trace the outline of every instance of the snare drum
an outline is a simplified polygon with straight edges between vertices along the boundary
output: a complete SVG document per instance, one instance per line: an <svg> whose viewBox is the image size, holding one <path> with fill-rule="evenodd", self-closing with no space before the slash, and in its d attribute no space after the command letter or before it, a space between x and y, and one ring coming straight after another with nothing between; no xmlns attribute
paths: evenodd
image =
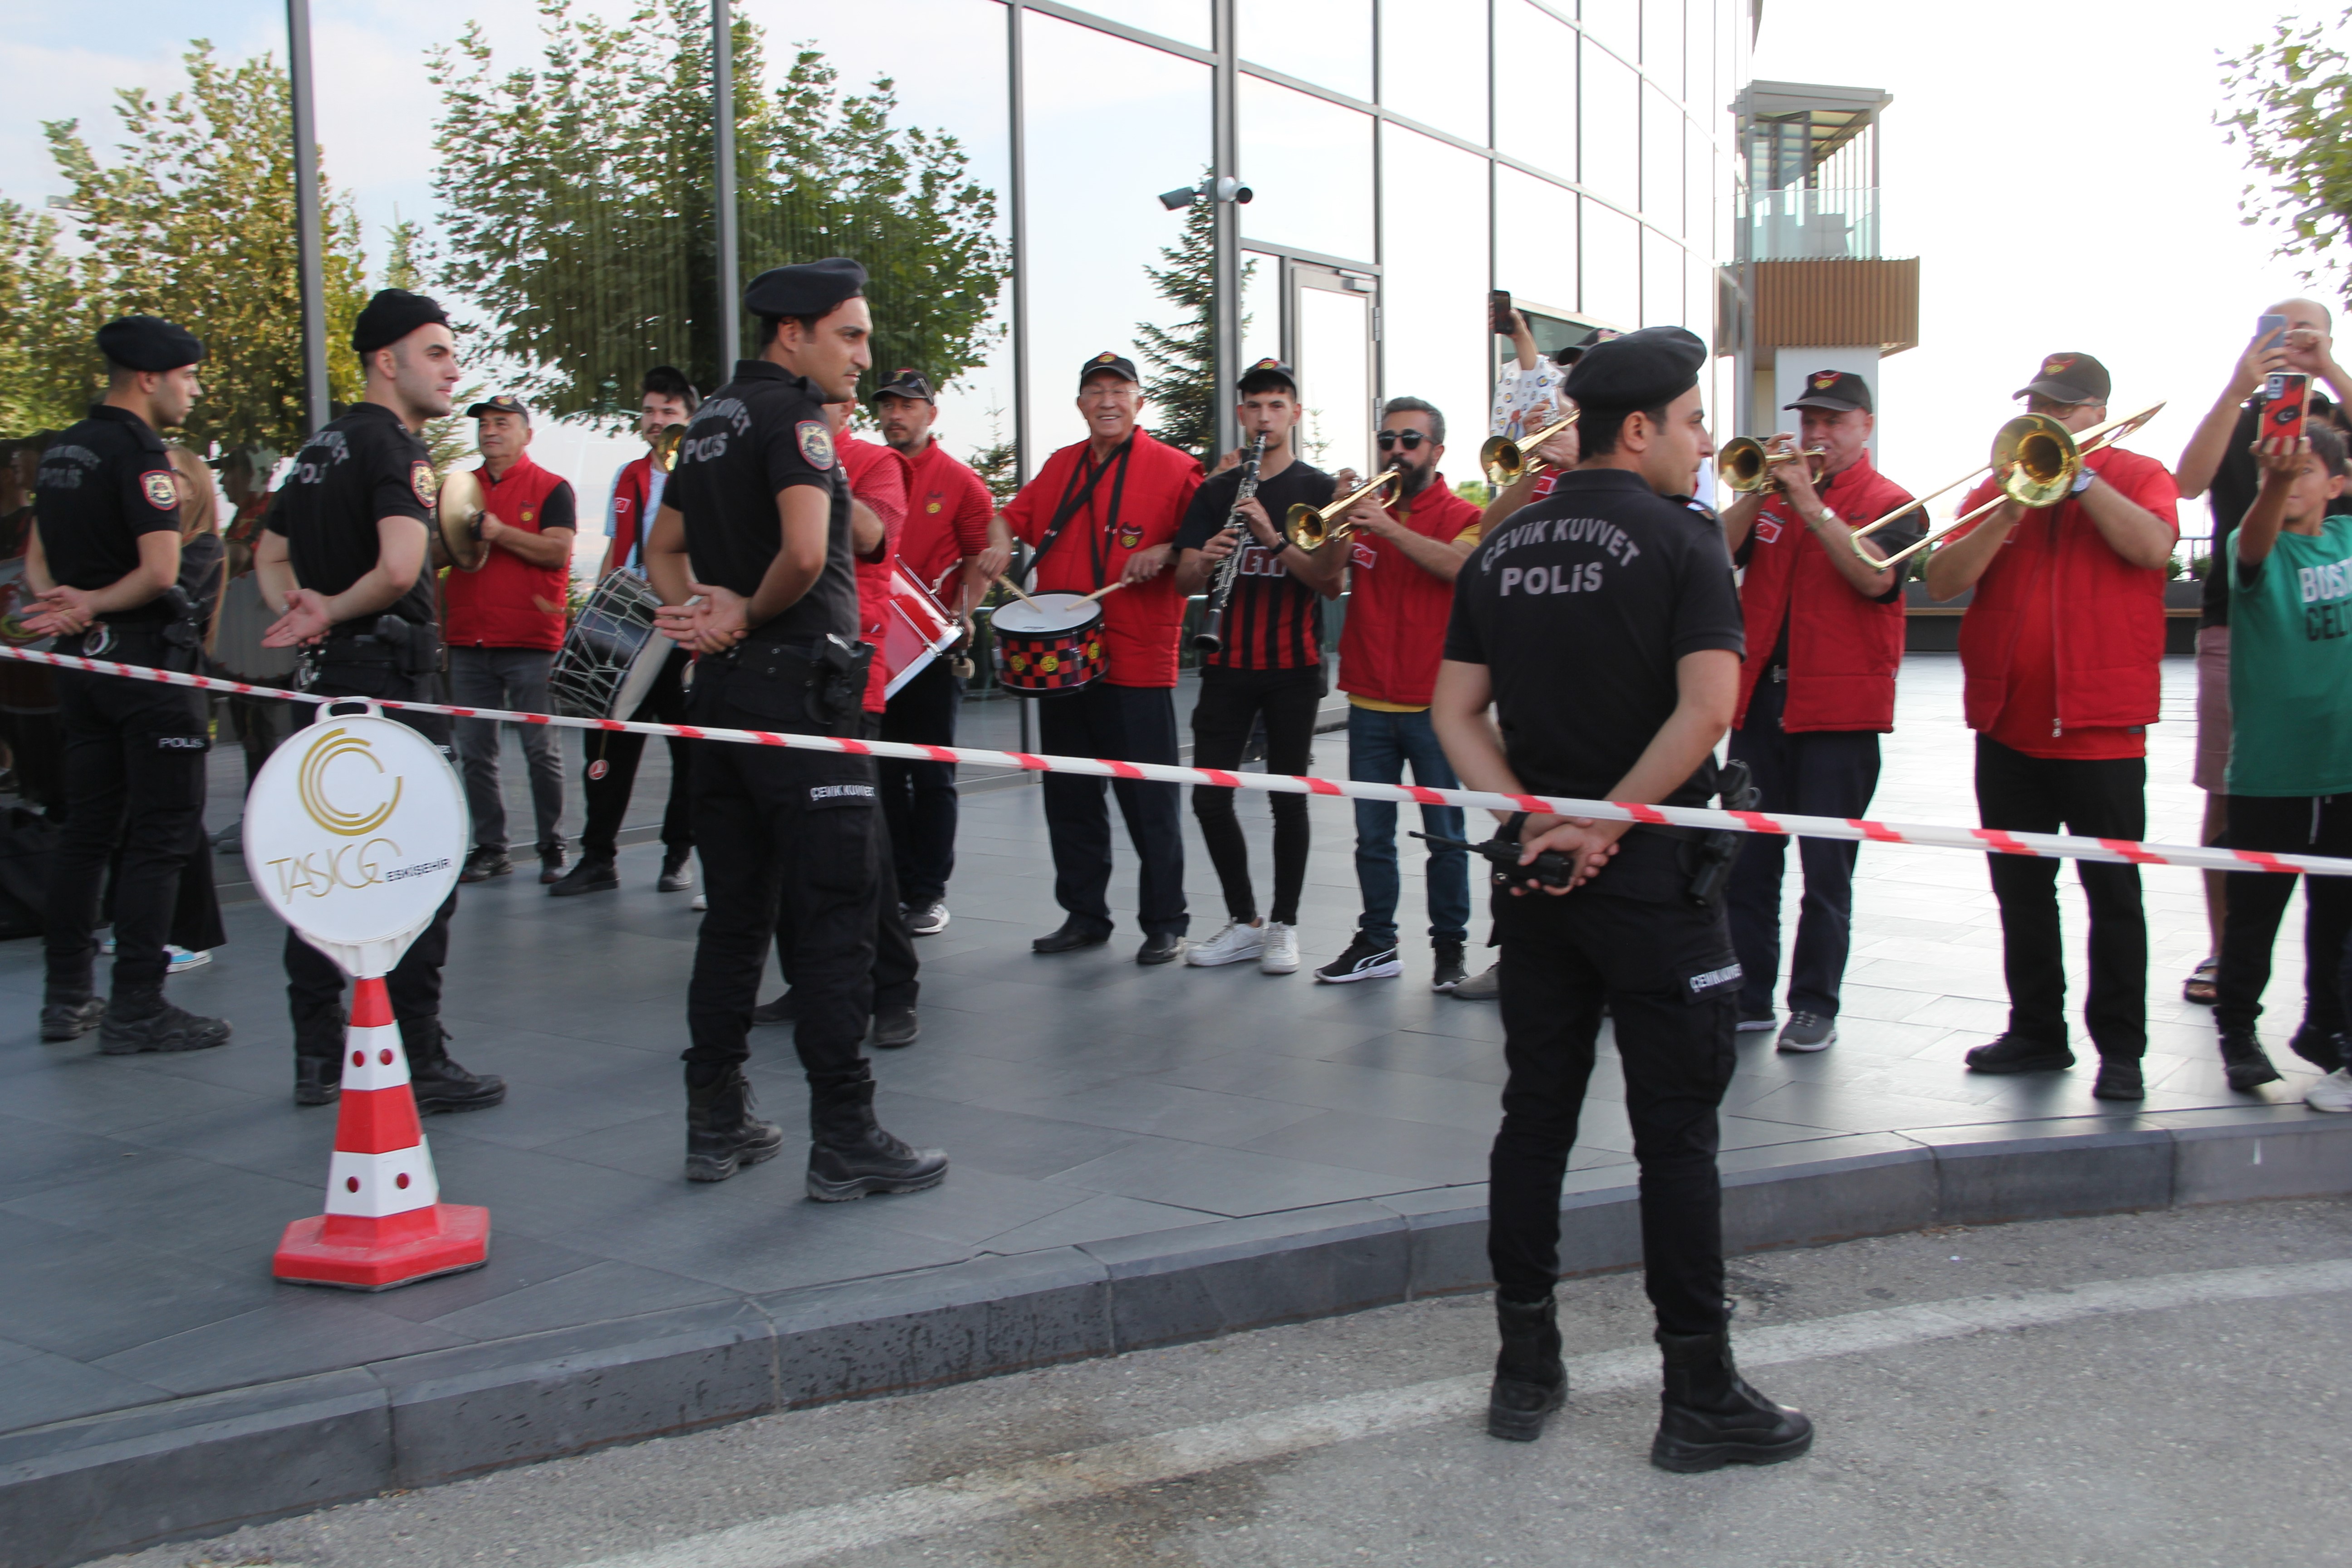
<svg viewBox="0 0 2352 1568"><path fill-rule="evenodd" d="M890 584L891 595L882 630L882 640L878 654L887 673L886 695L895 697L902 687L957 640L961 627L927 587L901 563L894 563Z"/></svg>
<svg viewBox="0 0 2352 1568"><path fill-rule="evenodd" d="M1101 678L1107 666L1100 603L1079 595L1059 593L1033 595L1030 601L1013 600L998 606L992 616L999 683L1009 689L1031 695L1045 695L1078 689Z"/></svg>
<svg viewBox="0 0 2352 1568"><path fill-rule="evenodd" d="M554 712L565 717L629 720L650 692L676 644L655 630L655 614L660 601L649 584L630 571L614 571L593 591L568 633L551 671L550 687Z"/></svg>

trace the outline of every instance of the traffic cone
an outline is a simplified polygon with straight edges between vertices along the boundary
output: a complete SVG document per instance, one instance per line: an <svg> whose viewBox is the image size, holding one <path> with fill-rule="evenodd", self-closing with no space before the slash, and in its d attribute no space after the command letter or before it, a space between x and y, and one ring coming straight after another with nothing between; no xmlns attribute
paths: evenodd
<svg viewBox="0 0 2352 1568"><path fill-rule="evenodd" d="M486 1264L490 1215L485 1207L441 1203L431 1157L422 1132L408 1067L383 977L357 980L342 1072L337 1131L323 1214L289 1225L272 1261L275 1278L373 1291Z"/></svg>

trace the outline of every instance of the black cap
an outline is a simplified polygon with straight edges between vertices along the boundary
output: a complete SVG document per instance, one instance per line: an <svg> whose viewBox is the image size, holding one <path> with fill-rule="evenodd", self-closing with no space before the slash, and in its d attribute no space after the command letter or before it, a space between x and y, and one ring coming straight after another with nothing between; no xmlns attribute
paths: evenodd
<svg viewBox="0 0 2352 1568"><path fill-rule="evenodd" d="M374 295L354 322L352 340L354 352L363 356L399 342L422 326L432 324L448 325L448 315L435 300L403 289L386 288Z"/></svg>
<svg viewBox="0 0 2352 1568"><path fill-rule="evenodd" d="M1553 363L1563 367L1573 365L1593 346L1622 335L1617 329L1595 327L1580 339L1556 351L1552 356Z"/></svg>
<svg viewBox="0 0 2352 1568"><path fill-rule="evenodd" d="M1652 408L1669 402L1696 386L1708 353L1704 342L1683 327L1659 326L1641 330L1591 346L1566 376L1561 392L1582 406L1613 409Z"/></svg>
<svg viewBox="0 0 2352 1568"><path fill-rule="evenodd" d="M1296 399L1299 392L1295 371L1277 358L1266 356L1246 369L1236 383L1237 391L1244 395L1278 385L1286 387Z"/></svg>
<svg viewBox="0 0 2352 1568"><path fill-rule="evenodd" d="M520 416L527 425L530 423L530 416L528 408L521 401L510 395L501 394L473 405L465 411L467 417L478 418L489 414L510 414Z"/></svg>
<svg viewBox="0 0 2352 1568"><path fill-rule="evenodd" d="M1854 373L1824 370L1813 373L1808 377L1804 392L1784 409L1816 408L1837 412L1860 411L1874 412L1872 391L1865 378Z"/></svg>
<svg viewBox="0 0 2352 1568"><path fill-rule="evenodd" d="M934 390L922 374L911 367L898 370L889 381L876 388L871 396L874 401L885 395L937 403Z"/></svg>
<svg viewBox="0 0 2352 1568"><path fill-rule="evenodd" d="M2105 367L2092 356L2078 353L2062 353L2047 355L2041 363L2036 378L2012 395L2018 397L2035 395L2065 404L2105 403L2111 394L2111 378Z"/></svg>
<svg viewBox="0 0 2352 1568"><path fill-rule="evenodd" d="M1079 386L1082 391L1089 380L1098 373L1114 373L1130 383L1139 383L1140 379L1133 363L1130 360L1111 351L1107 350L1087 360L1082 368Z"/></svg>
<svg viewBox="0 0 2352 1568"><path fill-rule="evenodd" d="M834 257L809 263L773 268L758 275L744 291L743 307L753 315L771 318L824 316L848 299L861 295L868 279L866 270L854 259Z"/></svg>
<svg viewBox="0 0 2352 1568"><path fill-rule="evenodd" d="M109 322L96 332L96 344L108 362L133 371L162 373L201 362L206 354L203 343L188 331L152 316L132 315Z"/></svg>

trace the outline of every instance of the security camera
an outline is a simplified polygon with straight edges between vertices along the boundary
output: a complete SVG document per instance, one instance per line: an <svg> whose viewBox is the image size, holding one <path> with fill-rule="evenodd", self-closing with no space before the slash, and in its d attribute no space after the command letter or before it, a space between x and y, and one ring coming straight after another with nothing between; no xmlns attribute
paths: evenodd
<svg viewBox="0 0 2352 1568"><path fill-rule="evenodd" d="M1224 177L1218 182L1218 199L1246 205L1252 201L1254 194L1251 188L1232 177Z"/></svg>
<svg viewBox="0 0 2352 1568"><path fill-rule="evenodd" d="M1202 195L1198 187L1189 186L1161 193L1158 198L1164 208L1172 211L1184 209L1196 204Z"/></svg>

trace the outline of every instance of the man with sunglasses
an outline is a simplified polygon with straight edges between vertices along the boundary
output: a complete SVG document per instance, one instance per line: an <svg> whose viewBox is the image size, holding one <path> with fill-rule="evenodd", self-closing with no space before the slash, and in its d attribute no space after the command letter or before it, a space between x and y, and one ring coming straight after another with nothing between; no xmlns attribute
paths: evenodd
<svg viewBox="0 0 2352 1568"><path fill-rule="evenodd" d="M2031 510L2011 500L1945 542L1929 558L1925 576L1930 597L1945 602L1973 587L1959 632L1966 721L1977 733L1976 787L1984 827L2138 840L2146 835L2146 727L2159 718L2165 583L2178 535L2176 481L2158 460L2112 446L2089 455L2064 500ZM2070 1068L2056 859L1993 853L1988 862L2000 911L2011 1019L2006 1032L1966 1055L1971 1070L2005 1075ZM2122 1101L2143 1099L2147 936L2137 866L2076 862L2090 912L2090 973L2084 1020L2102 1061L2093 1095ZM2029 408L2078 433L2108 419L2109 372L2092 356L2074 353L2049 354L2021 395ZM1963 513L1999 497L1998 479L1987 479L1962 503Z"/></svg>
<svg viewBox="0 0 2352 1568"><path fill-rule="evenodd" d="M1381 464L1401 475L1387 504L1368 499L1348 512L1351 595L1340 643L1339 688L1349 694L1349 763L1350 779L1397 784L1409 763L1416 784L1454 788L1457 781L1432 727L1430 709L1456 574L1480 537L1480 509L1453 493L1437 466L1444 451L1444 416L1425 400L1406 396L1387 402L1378 437ZM1357 931L1343 953L1314 972L1318 982L1342 984L1402 974L1396 919L1401 892L1394 804L1356 801L1356 867L1363 905ZM1469 908L1466 851L1432 845L1426 872L1433 988L1444 992L1462 983ZM1464 814L1456 807L1423 806L1423 828L1432 835L1461 839ZM1360 483L1353 473L1341 473L1337 483L1344 495Z"/></svg>

